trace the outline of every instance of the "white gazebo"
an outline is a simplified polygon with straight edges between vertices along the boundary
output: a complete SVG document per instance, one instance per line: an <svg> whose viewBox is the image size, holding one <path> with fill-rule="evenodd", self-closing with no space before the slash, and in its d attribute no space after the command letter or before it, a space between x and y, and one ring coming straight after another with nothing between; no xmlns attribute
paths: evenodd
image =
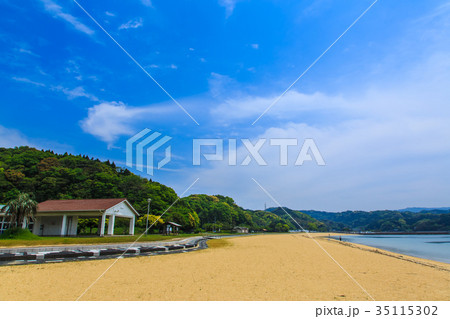
<svg viewBox="0 0 450 319"><path fill-rule="evenodd" d="M135 218L140 215L126 199L98 199L76 200L50 200L39 203L33 229L33 233L40 236L77 236L78 218L99 218L99 230L98 235L105 236L105 231L106 220L108 217L108 224L107 235L114 235L115 218L125 218L129 219L129 234L134 235Z"/></svg>

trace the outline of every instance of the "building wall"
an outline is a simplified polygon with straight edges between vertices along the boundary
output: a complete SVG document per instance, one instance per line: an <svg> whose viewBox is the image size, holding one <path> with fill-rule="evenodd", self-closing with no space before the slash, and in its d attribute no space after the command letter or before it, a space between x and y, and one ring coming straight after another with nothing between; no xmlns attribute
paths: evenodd
<svg viewBox="0 0 450 319"><path fill-rule="evenodd" d="M60 236L61 234L62 221L63 217L61 216L40 216L36 218L36 221L33 229L33 233L39 236ZM42 232L41 228L41 225L44 225L43 230Z"/></svg>
<svg viewBox="0 0 450 319"><path fill-rule="evenodd" d="M132 218L136 215L134 213L127 204L124 203L126 202L122 202L106 210L106 215L114 215L118 217L121 217Z"/></svg>
<svg viewBox="0 0 450 319"><path fill-rule="evenodd" d="M63 220L63 216L37 216L35 224L33 228L33 233L39 236L61 236L62 224ZM64 235L71 236L76 236L77 232L78 216L67 216L66 223L66 234ZM43 230L42 232L41 225L43 225Z"/></svg>

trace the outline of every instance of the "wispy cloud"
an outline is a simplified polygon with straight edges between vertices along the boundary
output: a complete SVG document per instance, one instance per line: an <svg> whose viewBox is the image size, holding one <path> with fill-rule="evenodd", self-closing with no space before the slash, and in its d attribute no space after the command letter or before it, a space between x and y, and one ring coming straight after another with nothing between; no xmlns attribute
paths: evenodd
<svg viewBox="0 0 450 319"><path fill-rule="evenodd" d="M267 144L260 152L269 165L265 168L255 165L230 167L227 160L220 162L211 162L206 166L194 170L185 177L199 176L210 193L222 192L241 199L244 206L257 208L264 199L250 184L244 182L255 176L263 176L268 185L284 185L271 190L284 205L300 209L322 209L329 210L398 208L407 205L444 206L450 188L448 181L450 174L448 170L450 131L448 125L450 118L448 103L450 99L450 55L446 53L437 53L404 73L401 81L393 80L374 81L358 94L346 92L335 95L320 92L309 94L292 90L270 114L266 122L261 123L258 132L246 137L256 140L260 138L299 138L299 145L289 149L289 163L294 164L304 138L313 138L327 163L327 167L319 167L312 162L301 167L279 165L279 150ZM241 119L251 119L253 113L274 97L263 95L231 99L215 107L212 116L215 121L236 122ZM239 164L248 153L243 147L237 150Z"/></svg>
<svg viewBox="0 0 450 319"><path fill-rule="evenodd" d="M61 153L74 151L72 146L65 144L58 143L57 141L53 141L39 138L30 138L18 130L5 127L0 124L0 147L10 148L14 147L25 146L33 147L37 149L51 149L56 152Z"/></svg>
<svg viewBox="0 0 450 319"><path fill-rule="evenodd" d="M112 17L115 17L117 15L113 13L108 11L105 11L105 15Z"/></svg>
<svg viewBox="0 0 450 319"><path fill-rule="evenodd" d="M231 92L235 92L238 87L238 83L232 78L227 75L220 74L218 73L212 72L208 81L210 94L215 98L229 96Z"/></svg>
<svg viewBox="0 0 450 319"><path fill-rule="evenodd" d="M69 89L61 86L56 86L51 89L61 92L65 94L69 100L82 97L86 98L92 101L99 101L99 99L94 95L86 92L84 88L80 86L73 89Z"/></svg>
<svg viewBox="0 0 450 319"><path fill-rule="evenodd" d="M45 87L47 86L43 83L34 81L27 78L21 77L12 77L13 80L19 82L30 84L41 87Z"/></svg>
<svg viewBox="0 0 450 319"><path fill-rule="evenodd" d="M26 54L32 56L36 57L40 57L39 55L35 53L30 50L22 48L20 48L19 47L18 52Z"/></svg>
<svg viewBox="0 0 450 319"><path fill-rule="evenodd" d="M232 15L233 12L235 8L235 6L238 0L219 0L219 5L225 8L227 18Z"/></svg>
<svg viewBox="0 0 450 319"><path fill-rule="evenodd" d="M92 101L98 102L100 100L94 95L89 93L81 86L71 89L64 87L60 85L56 86L35 81L29 79L24 77L12 77L13 80L19 82L33 85L39 87L46 87L50 90L62 93L66 95L69 100L73 100L73 99L82 97L88 99Z"/></svg>
<svg viewBox="0 0 450 319"><path fill-rule="evenodd" d="M25 136L20 132L14 129L9 129L0 125L0 147L7 147L5 148L20 146L35 146L30 142L26 136Z"/></svg>
<svg viewBox="0 0 450 319"><path fill-rule="evenodd" d="M259 44L256 43L249 45L254 49L256 50L259 49Z"/></svg>
<svg viewBox="0 0 450 319"><path fill-rule="evenodd" d="M145 6L149 7L153 7L152 2L151 0L141 0L141 3Z"/></svg>
<svg viewBox="0 0 450 319"><path fill-rule="evenodd" d="M433 20L434 19L444 16L447 18L450 13L450 1L445 3L438 6L433 10L429 13L417 20L418 21L424 21L429 22ZM448 18L447 20L447 25L448 23Z"/></svg>
<svg viewBox="0 0 450 319"><path fill-rule="evenodd" d="M141 18L138 18L131 20L124 24L120 25L118 29L120 30L125 29L135 29L140 27L143 26L143 19Z"/></svg>
<svg viewBox="0 0 450 319"><path fill-rule="evenodd" d="M72 25L75 29L88 35L93 35L94 31L90 28L84 24L80 22L77 18L70 14L66 12L64 12L62 7L51 0L40 0L43 4L46 11L51 14L54 18L57 18L63 20Z"/></svg>

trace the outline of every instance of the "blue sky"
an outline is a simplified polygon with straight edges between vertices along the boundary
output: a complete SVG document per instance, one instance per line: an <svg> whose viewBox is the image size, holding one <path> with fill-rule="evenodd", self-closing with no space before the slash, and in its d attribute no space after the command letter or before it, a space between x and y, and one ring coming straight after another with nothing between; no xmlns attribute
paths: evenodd
<svg viewBox="0 0 450 319"><path fill-rule="evenodd" d="M253 126L253 121L372 4L374 0L318 1L221 0L173 1L144 0L122 1L77 1L166 90L183 106L200 125L191 120L86 14L73 0L39 0L22 2L3 0L0 4L0 40L1 44L0 83L2 90L2 114L0 122L0 146L9 147L24 145L109 159L125 167L125 141L145 127L172 137L172 161L154 174L153 179L172 186L180 195L196 178L200 178L189 193L223 194L231 196L242 206L252 208L275 205L251 179L256 179L283 205L299 209L385 209L412 206L448 206L450 149L450 41L450 2L446 0L424 1L379 1ZM192 142L193 138L247 138L255 141L259 138L313 138L327 163L324 167L309 163L299 167L278 165L277 149L266 145L260 151L270 165L227 166L227 162L205 162L196 167L192 167ZM238 141L238 155L246 157L245 150ZM290 160L299 153L293 149Z"/></svg>

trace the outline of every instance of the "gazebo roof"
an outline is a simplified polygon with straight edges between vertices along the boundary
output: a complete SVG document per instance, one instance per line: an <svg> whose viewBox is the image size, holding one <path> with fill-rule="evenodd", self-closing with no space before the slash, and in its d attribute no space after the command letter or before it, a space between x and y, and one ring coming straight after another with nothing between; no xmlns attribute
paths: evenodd
<svg viewBox="0 0 450 319"><path fill-rule="evenodd" d="M168 222L166 223L177 227L181 227L182 225L172 222Z"/></svg>
<svg viewBox="0 0 450 319"><path fill-rule="evenodd" d="M103 211L108 209L126 200L125 198L118 198L114 199L86 199L64 200L48 200L38 204L37 212L58 212L81 211Z"/></svg>

